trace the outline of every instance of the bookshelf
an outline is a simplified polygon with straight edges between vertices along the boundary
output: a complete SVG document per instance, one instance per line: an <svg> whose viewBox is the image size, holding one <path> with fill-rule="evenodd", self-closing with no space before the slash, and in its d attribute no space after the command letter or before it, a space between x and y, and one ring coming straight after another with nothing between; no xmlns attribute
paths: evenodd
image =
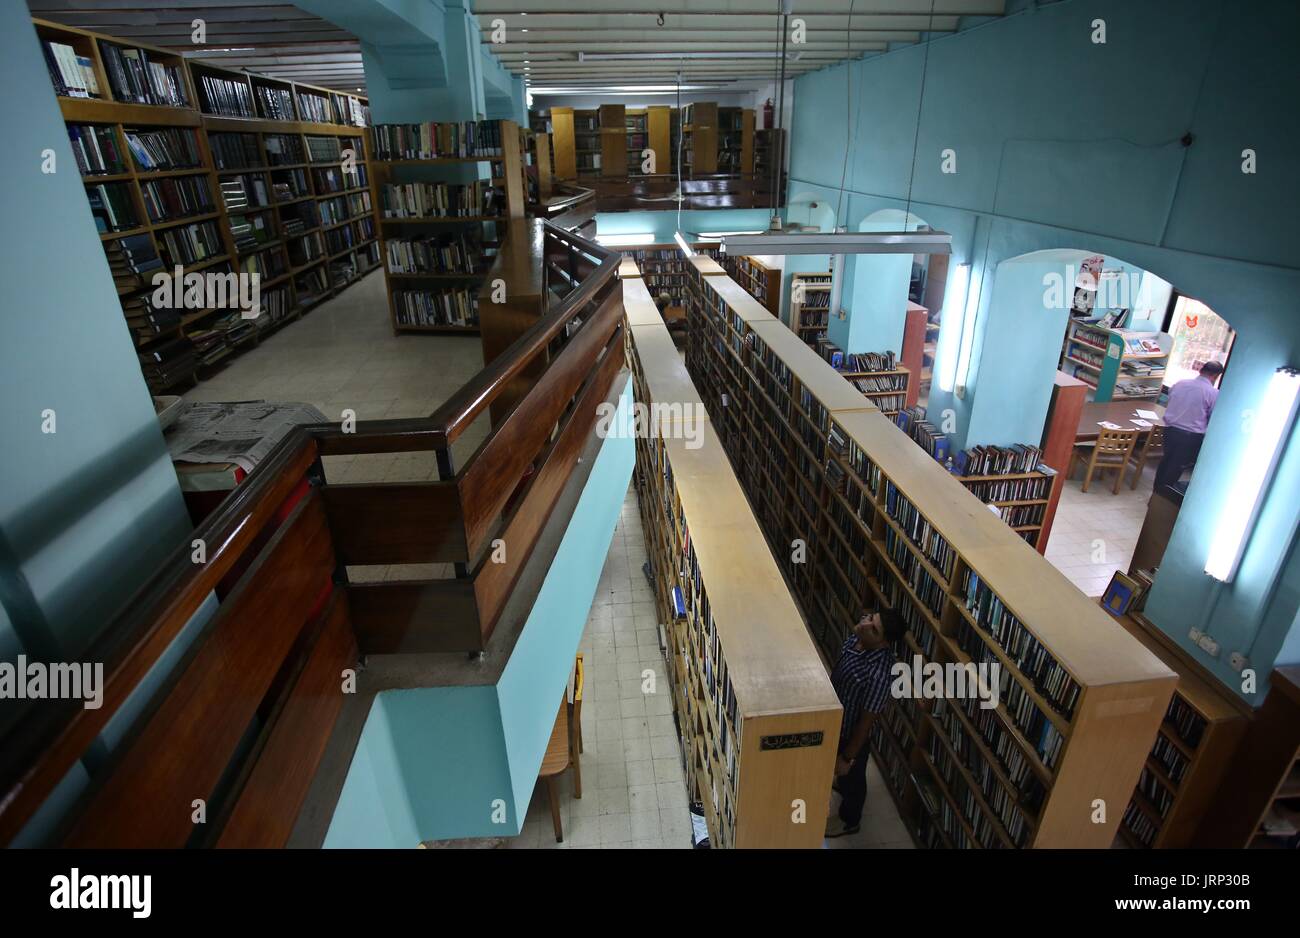
<svg viewBox="0 0 1300 938"><path fill-rule="evenodd" d="M682 159L684 163L682 170L683 176L707 175L719 172L718 157L719 144L718 131L718 105L714 102L698 102L684 106L681 111Z"/></svg>
<svg viewBox="0 0 1300 938"><path fill-rule="evenodd" d="M378 125L372 128L372 160L373 199L379 232L379 254L383 259L391 319L395 333L479 333L478 296L492 262L484 247L484 225L499 226L524 216L524 195L519 128L513 121Z"/></svg>
<svg viewBox="0 0 1300 938"><path fill-rule="evenodd" d="M629 159L625 109L623 104L604 104L598 108L600 152L599 174L604 177L626 177L632 164ZM639 165L639 157L635 162Z"/></svg>
<svg viewBox="0 0 1300 938"><path fill-rule="evenodd" d="M783 129L769 129L754 130L753 159L753 170L756 190L769 193L774 171L776 174L777 184L780 188L784 163L785 133Z"/></svg>
<svg viewBox="0 0 1300 938"><path fill-rule="evenodd" d="M603 140L601 118L599 109L572 109L572 136L577 178L601 176L602 168Z"/></svg>
<svg viewBox="0 0 1300 938"><path fill-rule="evenodd" d="M687 272L691 265L675 243L660 243L621 249L623 256L635 262L638 272L653 299L666 291L671 299L671 305L682 306L685 301ZM699 252L708 251L713 245L706 243L693 243L692 250Z"/></svg>
<svg viewBox="0 0 1300 938"><path fill-rule="evenodd" d="M1090 386L1093 399L1098 402L1117 400L1153 400L1160 395L1172 343L1171 337L1164 333L1105 328L1093 322L1071 319L1068 324L1061 354L1060 370Z"/></svg>
<svg viewBox="0 0 1300 938"><path fill-rule="evenodd" d="M726 848L820 848L842 710L797 608L762 541L757 524L708 420L703 420L701 446L690 446L680 433L664 432L637 439L636 487L651 564L670 689L691 800L702 803L712 846ZM640 278L624 279L626 355L638 404L703 404ZM792 805L798 800L808 807L803 822L792 822Z"/></svg>
<svg viewBox="0 0 1300 938"><path fill-rule="evenodd" d="M861 609L883 605L897 608L912 628L895 654L946 664L997 663L1009 680L999 706L981 710L976 700L891 700L871 742L888 788L918 845L932 847L1110 847L1169 701L1177 676L989 512L987 508L784 326L761 311L732 301L725 276L692 276L686 363L763 530L825 654L835 654ZM798 539L807 545L806 563L793 562L791 546ZM1092 822L1097 799L1109 806L1103 823Z"/></svg>
<svg viewBox="0 0 1300 938"><path fill-rule="evenodd" d="M650 147L649 124L649 108L627 108L625 112L625 158L628 175L642 175L642 151ZM656 164L658 159L656 152Z"/></svg>
<svg viewBox="0 0 1300 938"><path fill-rule="evenodd" d="M775 316L779 316L784 259L780 256L723 255L723 266L731 278L741 285L744 289Z"/></svg>
<svg viewBox="0 0 1300 938"><path fill-rule="evenodd" d="M753 174L755 165L754 146L754 110L737 107L720 107L716 110L718 115L717 136L718 142L717 171L730 174Z"/></svg>
<svg viewBox="0 0 1300 938"><path fill-rule="evenodd" d="M827 334L830 296L832 287L831 275L829 271L813 273L796 273L792 275L790 322L792 330L809 346L815 348L818 340Z"/></svg>
<svg viewBox="0 0 1300 938"><path fill-rule="evenodd" d="M816 353L857 390L887 416L894 417L905 408L911 374L910 369L898 364L892 352L845 353L825 336L819 336L813 346Z"/></svg>
<svg viewBox="0 0 1300 938"><path fill-rule="evenodd" d="M1115 620L1178 675L1179 680L1135 788L1121 820L1117 845L1134 849L1181 848L1211 845L1199 842L1223 792L1221 786L1249 726L1250 710L1215 679L1206 677L1197 665L1141 616L1123 616Z"/></svg>
<svg viewBox="0 0 1300 938"><path fill-rule="evenodd" d="M554 160L553 165L555 175L558 179L570 181L577 179L577 160L575 146L575 118L574 109L570 107L551 107L550 119L553 156Z"/></svg>

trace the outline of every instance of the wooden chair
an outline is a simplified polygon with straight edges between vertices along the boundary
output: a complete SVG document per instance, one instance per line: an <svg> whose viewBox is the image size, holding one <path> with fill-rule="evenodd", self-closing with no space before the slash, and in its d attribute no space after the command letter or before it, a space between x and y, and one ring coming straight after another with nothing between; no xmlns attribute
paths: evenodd
<svg viewBox="0 0 1300 938"><path fill-rule="evenodd" d="M1131 484L1131 489L1136 489L1142 475L1146 462L1153 459L1158 463L1163 456L1163 425L1154 425L1148 433L1142 444L1136 448L1131 458L1131 462L1135 468Z"/></svg>
<svg viewBox="0 0 1300 938"><path fill-rule="evenodd" d="M1072 452L1066 478L1073 478L1076 462L1081 459L1086 460L1086 469L1082 487L1082 492L1087 493L1094 472L1113 469L1116 473L1113 494L1118 493L1137 439L1138 430L1112 430L1103 428L1096 441L1077 443Z"/></svg>
<svg viewBox="0 0 1300 938"><path fill-rule="evenodd" d="M581 711L584 676L583 656L579 654L576 659L571 702L568 689L562 699L553 729L539 772L539 780L546 782L556 841L563 842L563 833L556 782L559 776L571 766L574 770L573 781L575 798L582 798L580 757L583 747L581 728Z"/></svg>

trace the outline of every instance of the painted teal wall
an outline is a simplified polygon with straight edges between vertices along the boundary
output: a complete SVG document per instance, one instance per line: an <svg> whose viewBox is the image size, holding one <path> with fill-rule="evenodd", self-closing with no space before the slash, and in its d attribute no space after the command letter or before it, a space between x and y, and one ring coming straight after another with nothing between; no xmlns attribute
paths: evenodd
<svg viewBox="0 0 1300 938"><path fill-rule="evenodd" d="M615 529L636 458L633 438L611 434L603 443L540 592L499 682L494 686L448 687L383 692L377 696L326 835L326 847L409 847L431 839L516 835L521 827ZM612 424L623 428L631 401L630 380L620 396L621 417Z"/></svg>
<svg viewBox="0 0 1300 938"><path fill-rule="evenodd" d="M0 9L0 33L8 37L0 61L0 82L29 92L7 98L12 142L0 152L0 192L8 213L24 220L24 237L10 240L0 264L8 292L6 310L0 321L0 435L6 442L0 460L0 658L11 661L20 653L52 660L78 660L105 625L173 550L185 542L190 525L88 204L30 18L21 4ZM216 606L209 600L50 798L15 841L19 846L39 845L98 764L118 742ZM56 433L42 433L42 411L55 411ZM42 173L42 152L54 150L56 172Z"/></svg>
<svg viewBox="0 0 1300 938"><path fill-rule="evenodd" d="M1226 683L1239 689L1239 680L1225 662L1230 651L1242 651L1264 672L1276 661L1295 662L1300 642L1290 638L1300 602L1300 572L1295 561L1300 446L1288 445L1235 584L1219 588L1202 570L1224 491L1232 485L1243 440L1243 414L1258 408L1268 376L1280 365L1300 363L1298 236L1288 207L1300 204L1300 178L1294 157L1300 142L1293 104L1300 96L1300 73L1278 49L1278 37L1300 34L1300 5L1273 0L1243 6L1218 0L1065 0L935 40L925 47L906 48L798 78L791 165L791 197L836 199L843 152L846 78L852 85L855 122L842 224L854 227L875 210L908 206L926 222L953 235L953 260L991 273L1004 260L1038 250L1070 248L1112 256L1157 274L1212 307L1238 330L1238 340L1200 461L1146 612L1156 623ZM971 407L993 384L1017 383L1022 376L975 363L967 398L939 397L938 405L955 410L961 438L971 427ZM1221 646L1219 659L1208 658L1186 638L1190 627L1208 625ZM1241 151L1249 146L1259 154L1257 174L1240 173ZM979 322L986 323L994 287L986 279L979 301ZM1094 18L1107 20L1107 44L1095 46L1090 39ZM942 150L956 150L957 173L941 173ZM1196 141L1187 149L1178 140L1190 130ZM926 95L918 111L923 65Z"/></svg>

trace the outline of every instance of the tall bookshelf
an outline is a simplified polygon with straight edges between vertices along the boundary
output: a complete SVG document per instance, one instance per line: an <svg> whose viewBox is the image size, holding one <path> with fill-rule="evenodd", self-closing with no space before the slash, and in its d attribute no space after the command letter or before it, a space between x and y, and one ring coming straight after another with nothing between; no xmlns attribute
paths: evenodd
<svg viewBox="0 0 1300 938"><path fill-rule="evenodd" d="M681 109L682 161L682 174L689 177L718 173L718 105L714 102L698 102L686 105Z"/></svg>
<svg viewBox="0 0 1300 938"><path fill-rule="evenodd" d="M699 447L671 429L637 438L636 485L651 566L674 713L691 799L702 804L712 847L821 847L842 710L796 607L760 537L758 527L708 419L703 420ZM703 406L640 278L624 279L626 353L637 403ZM807 815L797 819L791 806L804 803Z"/></svg>
<svg viewBox="0 0 1300 938"><path fill-rule="evenodd" d="M1060 369L1089 385L1094 400L1098 402L1117 400L1154 400L1160 394L1173 341L1167 334L1105 328L1093 322L1071 319L1068 324L1060 361Z"/></svg>
<svg viewBox="0 0 1300 938"><path fill-rule="evenodd" d="M775 316L780 315L781 292L784 258L779 256L723 255L723 266L727 273L761 304Z"/></svg>
<svg viewBox="0 0 1300 938"><path fill-rule="evenodd" d="M755 166L754 135L754 110L737 107L718 107L718 143L717 172L744 175L753 174Z"/></svg>
<svg viewBox="0 0 1300 938"><path fill-rule="evenodd" d="M895 654L943 664L997 663L1010 680L997 708L981 709L975 699L891 699L870 743L890 793L918 845L929 847L1110 847L1170 699L1177 676L1029 547L782 324L734 297L727 278L702 272L691 278L687 366L773 550L827 656L835 654L863 607L895 607L911 627ZM806 544L805 562L797 562L792 544Z"/></svg>
<svg viewBox="0 0 1300 938"><path fill-rule="evenodd" d="M776 173L777 185L780 189L784 164L785 130L767 128L754 131L754 146L753 169L756 191L771 193L772 173Z"/></svg>
<svg viewBox="0 0 1300 938"><path fill-rule="evenodd" d="M829 304L832 287L832 275L828 272L796 273L792 275L790 326L799 338L814 349L819 339L827 334L829 319Z"/></svg>
<svg viewBox="0 0 1300 938"><path fill-rule="evenodd" d="M573 109L572 114L572 128L573 150L575 157L576 173L579 178L600 176L602 169L602 129L599 109Z"/></svg>
<svg viewBox="0 0 1300 938"><path fill-rule="evenodd" d="M625 106L621 104L602 104L598 111L600 130L600 155L599 174L604 177L627 177L629 170L628 139L626 125Z"/></svg>
<svg viewBox="0 0 1300 938"><path fill-rule="evenodd" d="M86 60L97 79L98 97L58 96L76 153L94 154L97 142L110 144L115 160L100 147L92 165L80 166L92 205L107 192L119 207L127 206L136 224L108 225L101 235L146 379L154 394L197 379L199 372L251 346L375 265L354 264L348 273L309 295L298 288L274 205L255 205L258 174L266 168L262 131L271 126L300 140L305 132L351 140L362 132L357 126L246 119L240 146L228 150L222 133L236 128L212 116L201 77L212 71L166 50L35 19L39 38L68 45ZM133 257L141 252L156 254L168 275L179 265L184 273L259 273L261 315L248 321L227 303L166 313L150 309L151 277L133 271ZM121 100L125 73L113 74L115 49L140 50L148 59L171 70L182 107ZM254 84L286 91L291 109L300 96L318 97L330 116L345 114L365 120L363 100L304 85L271 82L245 73L227 72L222 77L248 90L249 113L256 114ZM312 183L323 163L303 167L306 186L301 202L317 201ZM356 225L373 228L367 194L361 201ZM128 136L144 142L149 165L131 148ZM240 152L242 165L232 167L229 153ZM273 189L263 179L262 191L269 200ZM343 251L321 264L341 259ZM364 153L357 170L364 174Z"/></svg>
<svg viewBox="0 0 1300 938"><path fill-rule="evenodd" d="M372 160L372 198L378 218L380 256L384 264L387 292L394 333L478 333L478 291L491 266L483 228L491 224L500 236L504 224L525 214L519 127L511 120L411 125L378 125L372 129L372 151L387 158Z"/></svg>
<svg viewBox="0 0 1300 938"><path fill-rule="evenodd" d="M1204 676L1200 668L1144 618L1128 615L1115 620L1180 677L1119 827L1118 845L1135 849L1183 848L1197 846L1238 846L1201 842L1223 792L1221 785L1248 730L1250 710L1215 679Z"/></svg>

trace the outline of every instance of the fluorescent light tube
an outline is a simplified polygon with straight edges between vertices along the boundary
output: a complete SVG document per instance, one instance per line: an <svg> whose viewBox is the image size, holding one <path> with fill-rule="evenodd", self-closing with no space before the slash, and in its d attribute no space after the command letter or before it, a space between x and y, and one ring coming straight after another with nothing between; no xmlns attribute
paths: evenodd
<svg viewBox="0 0 1300 938"><path fill-rule="evenodd" d="M654 243L655 234L651 233L626 233L602 235L598 234L595 239L597 243L606 246L625 246L650 244Z"/></svg>
<svg viewBox="0 0 1300 938"><path fill-rule="evenodd" d="M677 231L674 235L674 239L680 248L688 258L693 256L694 252L684 238L681 232Z"/></svg>
<svg viewBox="0 0 1300 938"><path fill-rule="evenodd" d="M944 311L941 318L941 330L936 356L936 377L940 389L950 393L955 389L957 367L964 324L966 303L971 273L971 264L965 263L956 266L948 285L945 296Z"/></svg>
<svg viewBox="0 0 1300 938"><path fill-rule="evenodd" d="M779 49L771 51L702 51L660 52L604 52L598 53L578 52L578 62L625 60L735 59L765 59L780 58L782 54ZM797 61L802 53L794 52L787 55L787 61Z"/></svg>
<svg viewBox="0 0 1300 938"><path fill-rule="evenodd" d="M961 341L958 351L957 366L955 380L958 393L964 395L968 380L970 364L973 353L974 335L978 313L978 308L983 271L977 276L972 270L966 292L962 324Z"/></svg>
<svg viewBox="0 0 1300 938"><path fill-rule="evenodd" d="M1300 395L1300 372L1292 368L1281 368L1271 377L1259 409L1255 415L1246 445L1240 454L1234 481L1224 492L1221 513L1212 537L1210 550L1204 569L1207 574L1225 583L1234 578L1260 509L1262 500L1274 473L1289 430L1293 424Z"/></svg>
<svg viewBox="0 0 1300 938"><path fill-rule="evenodd" d="M726 236L720 248L725 252L743 255L761 254L782 255L815 254L951 254L951 234L939 231L909 232L789 232Z"/></svg>

